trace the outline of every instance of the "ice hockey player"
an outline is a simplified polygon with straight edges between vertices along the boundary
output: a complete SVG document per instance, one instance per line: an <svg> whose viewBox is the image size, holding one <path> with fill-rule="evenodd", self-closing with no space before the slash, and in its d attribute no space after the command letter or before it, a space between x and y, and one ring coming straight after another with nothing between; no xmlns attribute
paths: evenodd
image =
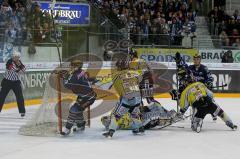
<svg viewBox="0 0 240 159"><path fill-rule="evenodd" d="M141 73L137 71L131 70L129 70L128 61L125 59L121 59L123 60L118 60L116 63L117 70L113 77L102 81L98 84L101 88L108 89L109 89L113 86L120 97L120 101L118 102L111 115L111 121L110 119L109 129L107 132L103 133L103 136L110 138L111 138L117 129L118 127L118 120L120 120L128 111L133 121L133 125L134 129L131 131L135 134L139 134L144 132L144 128L140 119L140 112L139 107L141 103L141 96L139 88L139 83L142 79Z"/></svg>
<svg viewBox="0 0 240 159"><path fill-rule="evenodd" d="M189 68L192 72L194 77L195 77L196 81L203 83L209 90L212 90L213 84L213 78L210 71L208 70L207 66L206 66L202 64L201 63L201 56L198 54L196 54L193 56L193 60L194 64L189 66ZM213 120L216 121L217 119L217 117L215 117L212 115Z"/></svg>
<svg viewBox="0 0 240 159"><path fill-rule="evenodd" d="M189 65L189 68L193 74L193 77L194 75L196 81L203 83L209 90L212 90L213 84L213 78L210 71L208 70L207 66L206 66L202 64L201 63L201 56L199 54L195 54L193 57L193 61L194 63L193 65Z"/></svg>
<svg viewBox="0 0 240 159"><path fill-rule="evenodd" d="M177 66L180 70L179 71L182 69L187 69L191 71L194 77L194 79L195 81L203 83L209 90L212 90L213 84L213 78L210 71L208 69L206 65L201 64L201 56L199 54L195 54L193 57L193 63L195 64L188 66L185 62L181 57L180 53L176 53L176 57L175 57L177 65ZM214 121L217 120L217 119L218 118L211 114ZM180 83L181 85L181 82Z"/></svg>
<svg viewBox="0 0 240 159"><path fill-rule="evenodd" d="M85 128L86 121L84 119L83 113L86 108L93 104L96 98L96 94L92 88L91 83L90 85L88 74L83 70L82 69L83 63L79 60L75 60L71 61L71 67L68 73L65 77L63 81L64 81L64 86L68 89L72 90L73 93L77 95L77 99L75 103L71 106L65 127L65 129L61 132L60 133L65 136L70 134L71 132L72 127L73 127L75 123L77 127L77 131L79 130L83 131Z"/></svg>
<svg viewBox="0 0 240 159"><path fill-rule="evenodd" d="M142 77L143 77L142 80L139 85L141 93L141 96L146 99L148 104L152 102L156 102L156 101L153 96L153 87L154 85L152 73L148 65L145 60L141 59L138 58L137 51L132 49L131 50L129 54L130 58L129 67L130 70L141 70L143 74Z"/></svg>
<svg viewBox="0 0 240 159"><path fill-rule="evenodd" d="M190 106L192 106L194 111L191 126L192 130L198 132L198 134L201 130L202 124L203 124L203 120L207 114L212 114L216 117L217 116L221 118L225 123L227 126L236 131L237 127L228 116L216 103L213 98L213 94L204 84L200 82L196 82L194 77L190 70L185 69L185 73L183 68L182 70L181 68L181 74L179 74L179 78L182 83L182 87L183 91L181 92L180 101L180 111L183 115L189 107Z"/></svg>
<svg viewBox="0 0 240 159"><path fill-rule="evenodd" d="M140 110L141 112L141 119L145 130L153 128L157 126L163 126L170 123L175 121L178 117L176 111L174 110L167 111L159 102L152 102L147 106L141 106ZM118 127L117 129L124 130L132 130L134 129L134 125L133 121L129 112L128 112L117 121ZM101 121L106 130L110 129L109 128L111 116L111 113L110 115L104 116L101 119Z"/></svg>

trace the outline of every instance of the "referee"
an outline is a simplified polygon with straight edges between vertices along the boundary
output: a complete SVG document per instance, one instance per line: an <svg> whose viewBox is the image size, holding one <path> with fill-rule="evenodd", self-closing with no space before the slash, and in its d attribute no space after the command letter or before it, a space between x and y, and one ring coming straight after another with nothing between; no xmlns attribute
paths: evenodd
<svg viewBox="0 0 240 159"><path fill-rule="evenodd" d="M19 76L20 73L25 71L25 67L20 60L20 53L16 51L14 51L12 58L7 61L6 66L6 70L4 76L4 78L1 83L0 98L0 112L1 112L5 99L11 89L13 91L16 97L19 113L20 113L22 118L23 117L25 116L25 108L23 95L22 91L21 82Z"/></svg>

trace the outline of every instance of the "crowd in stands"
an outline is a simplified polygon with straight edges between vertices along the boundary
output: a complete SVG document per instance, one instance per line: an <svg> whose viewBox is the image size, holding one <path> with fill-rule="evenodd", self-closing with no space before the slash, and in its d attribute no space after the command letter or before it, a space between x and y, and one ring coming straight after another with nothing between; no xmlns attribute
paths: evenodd
<svg viewBox="0 0 240 159"><path fill-rule="evenodd" d="M224 10L219 6L215 6L213 10L208 13L209 20L212 25L211 34L219 36L220 41L220 45L224 47L222 48L240 48L240 33L239 35L240 29L240 15L238 10L235 10L232 16L224 12Z"/></svg>
<svg viewBox="0 0 240 159"><path fill-rule="evenodd" d="M182 40L183 36L188 36L195 37L194 33L196 29L195 21L196 13L192 8L192 0L90 0L108 15L114 14L116 18L122 22L130 31L131 39L134 44L144 44L167 45L169 44L174 45L181 45Z"/></svg>
<svg viewBox="0 0 240 159"><path fill-rule="evenodd" d="M26 15L26 11L24 5L25 5L25 1L23 0L0 0L0 7L1 5L0 14L0 34L2 37L0 38L7 42L18 44L20 44L23 39L26 39L27 35Z"/></svg>
<svg viewBox="0 0 240 159"><path fill-rule="evenodd" d="M31 39L35 42L33 43L48 42L55 42L55 37L59 38L60 40L61 36L61 32L60 34L58 29L56 32L56 27L54 27L53 23L53 19L49 12L45 11L43 12L40 7L40 5L38 2L34 2L32 5L30 13L28 17L28 27L31 32Z"/></svg>
<svg viewBox="0 0 240 159"><path fill-rule="evenodd" d="M61 37L61 31L57 30L53 28L52 18L48 12L42 12L40 9L40 5L38 2L34 2L30 5L28 11L27 8L26 0L0 0L0 7L1 5L0 14L0 32L1 42L6 42L11 43L15 45L20 45L29 42L37 43L46 42L55 42L55 36L60 39Z"/></svg>

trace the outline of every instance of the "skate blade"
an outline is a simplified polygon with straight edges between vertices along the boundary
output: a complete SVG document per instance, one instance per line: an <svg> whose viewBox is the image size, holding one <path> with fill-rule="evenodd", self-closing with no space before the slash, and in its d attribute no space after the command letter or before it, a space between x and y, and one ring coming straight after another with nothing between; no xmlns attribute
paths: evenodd
<svg viewBox="0 0 240 159"><path fill-rule="evenodd" d="M146 134L143 132L139 132L141 133L133 133L134 136L142 136Z"/></svg>
<svg viewBox="0 0 240 159"><path fill-rule="evenodd" d="M237 131L238 127L236 126L231 130L236 131Z"/></svg>
<svg viewBox="0 0 240 159"><path fill-rule="evenodd" d="M73 128L73 132L76 133L77 133L80 132L78 133L84 132L85 128L79 128L81 129L77 128Z"/></svg>
<svg viewBox="0 0 240 159"><path fill-rule="evenodd" d="M70 133L68 134L62 132L59 134L63 137L66 137L70 135Z"/></svg>
<svg viewBox="0 0 240 159"><path fill-rule="evenodd" d="M108 139L112 139L112 136L108 136L104 135L103 136Z"/></svg>

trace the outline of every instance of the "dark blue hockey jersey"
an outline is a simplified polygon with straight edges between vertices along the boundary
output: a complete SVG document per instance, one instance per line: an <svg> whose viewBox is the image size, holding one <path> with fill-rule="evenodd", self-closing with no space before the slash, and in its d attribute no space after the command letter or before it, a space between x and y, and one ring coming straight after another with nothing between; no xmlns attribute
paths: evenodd
<svg viewBox="0 0 240 159"><path fill-rule="evenodd" d="M197 82L201 82L207 86L208 87L212 87L213 78L210 72L207 67L201 64L200 63L200 67L197 68L195 65L191 65L188 67L192 72L194 76L195 77Z"/></svg>
<svg viewBox="0 0 240 159"><path fill-rule="evenodd" d="M188 74L192 73L195 78L195 79L197 82L201 82L206 85L209 89L211 89L213 81L213 78L210 72L207 67L201 64L199 68L195 68L197 67L194 65L192 65L188 66L182 58L181 60L178 64L177 62L177 66L178 70L180 68L185 68L183 69L187 70ZM185 88L184 82L180 80L179 83L179 92L181 95L181 93Z"/></svg>
<svg viewBox="0 0 240 159"><path fill-rule="evenodd" d="M69 89L75 94L82 97L88 97L88 94L90 98L94 91L93 91L90 81L89 83L89 78L87 73L81 69L79 69L69 74L69 75L64 81L64 86Z"/></svg>

